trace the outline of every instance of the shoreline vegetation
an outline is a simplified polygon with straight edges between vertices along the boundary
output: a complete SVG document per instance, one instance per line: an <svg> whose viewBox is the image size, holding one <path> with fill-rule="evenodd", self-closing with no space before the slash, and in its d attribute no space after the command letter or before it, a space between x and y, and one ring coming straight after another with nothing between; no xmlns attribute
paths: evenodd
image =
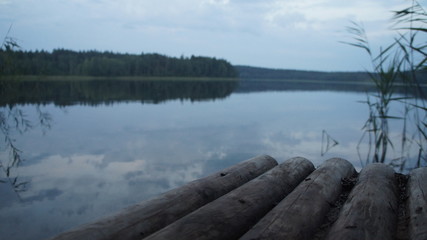
<svg viewBox="0 0 427 240"><path fill-rule="evenodd" d="M292 70L286 69L275 69L237 65L235 67L239 74L239 78L243 80L254 80L277 81L284 81L295 82L297 81L309 83L315 83L319 82L321 83L346 84L354 84L375 85L371 78L373 73L358 71L354 72L350 71L333 71L329 72L325 71ZM415 72L420 80L421 87L427 87L427 70ZM407 85L402 81L401 83L397 81L395 86L403 86Z"/></svg>
<svg viewBox="0 0 427 240"><path fill-rule="evenodd" d="M276 69L262 68L246 66L234 66L237 72L237 77L221 77L199 76L108 76L72 75L25 75L21 74L13 75L0 75L0 81L4 82L13 81L27 82L34 81L50 82L59 81L98 81L102 80L115 81L176 81L228 81L261 82L266 84L271 83L280 83L323 84L346 85L352 85L375 86L375 84L370 80L368 72L330 72L310 71L296 70ZM419 71L417 74L421 80L419 86L423 88L427 88L427 71ZM396 82L395 87L403 87L407 84L403 82Z"/></svg>
<svg viewBox="0 0 427 240"><path fill-rule="evenodd" d="M23 82L34 81L86 81L95 80L146 81L186 81L237 80L241 82L249 83L256 81L266 84L303 84L364 85L370 88L373 84L372 79L372 73L364 72L333 72L275 69L238 65L234 65L223 59L196 56L186 57L171 57L155 53L143 53L139 54L117 53L109 51L76 51L64 49L55 49L51 52L43 50L39 51L24 51L14 39L7 36L0 50L0 81L2 86L12 80ZM418 79L426 79L420 83L420 87L427 87L427 71L420 71ZM403 82L396 82L396 87L405 86Z"/></svg>
<svg viewBox="0 0 427 240"><path fill-rule="evenodd" d="M0 80L39 81L54 81L111 80L118 80L181 81L193 81L222 79L220 80L260 81L269 82L276 81L306 83L357 84L372 85L371 75L367 72L354 72L336 71L336 72L277 69L237 65L233 65L226 60L207 57L171 57L155 53L132 54L94 51L75 51L63 49L56 49L51 52L45 51L23 51L19 48L0 48ZM425 80L420 83L423 87L427 86L427 71L418 71L418 79Z"/></svg>
<svg viewBox="0 0 427 240"><path fill-rule="evenodd" d="M140 101L144 103L159 103L170 100L177 99L195 101L205 101L225 98L233 93L252 93L270 91L333 91L371 93L376 91L375 85L369 78L369 74L362 72L327 72L272 69L244 66L233 66L239 77L176 76L87 76L65 75L60 76L54 75L20 75L0 76L0 92L2 96L0 106L10 106L33 103L40 104L47 104L52 103L59 106L65 106L77 104L86 104L90 105L107 104L123 101ZM403 95L408 94L405 85L395 82L395 92ZM427 83L421 83L420 87L427 89ZM427 77L420 77L420 79L427 79ZM426 72L420 74L426 76Z"/></svg>
<svg viewBox="0 0 427 240"><path fill-rule="evenodd" d="M234 67L230 63L225 60L208 57L196 56L187 57L181 56L180 58L167 56L155 53L148 53L134 54L92 51L76 51L61 49L56 49L51 52L45 51L25 51L8 46L0 49L0 75L7 76L21 75L54 76L92 76L97 77L110 76L114 77L121 76L146 76L179 77L221 77L232 78L237 77L237 73Z"/></svg>

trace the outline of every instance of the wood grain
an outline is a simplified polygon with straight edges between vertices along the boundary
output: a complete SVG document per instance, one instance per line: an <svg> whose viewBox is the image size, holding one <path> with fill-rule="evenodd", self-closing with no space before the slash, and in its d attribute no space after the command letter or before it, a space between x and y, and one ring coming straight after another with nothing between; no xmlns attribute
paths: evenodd
<svg viewBox="0 0 427 240"><path fill-rule="evenodd" d="M352 175L356 172L351 163L343 159L335 158L326 161L303 181L299 186L263 218L248 232L241 238L242 240L255 239L311 239L317 229L321 224L324 217L330 208L330 204L332 204L339 195L341 191L341 179Z"/></svg>
<svg viewBox="0 0 427 240"><path fill-rule="evenodd" d="M358 181L349 196L341 211L337 220L331 228L326 239L331 240L337 239L356 240L375 240L380 239L384 240L393 239L396 231L397 219L397 188L394 176L394 170L390 167L384 164L376 163L372 163L361 170Z"/></svg>
<svg viewBox="0 0 427 240"><path fill-rule="evenodd" d="M408 230L410 239L415 240L423 240L427 239L427 168L419 168L411 171L409 176L408 187L408 205L409 221Z"/></svg>
<svg viewBox="0 0 427 240"><path fill-rule="evenodd" d="M207 239L236 239L242 235L247 231L263 216L269 211L289 193L308 175L314 170L313 164L309 161L303 158L293 158L279 165L257 178L253 180L186 216L148 237L149 240L158 239L196 239L200 240Z"/></svg>

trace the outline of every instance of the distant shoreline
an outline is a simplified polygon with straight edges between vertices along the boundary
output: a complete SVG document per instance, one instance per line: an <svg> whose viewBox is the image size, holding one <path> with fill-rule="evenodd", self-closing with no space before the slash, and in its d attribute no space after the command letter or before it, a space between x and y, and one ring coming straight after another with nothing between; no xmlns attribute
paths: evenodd
<svg viewBox="0 0 427 240"><path fill-rule="evenodd" d="M144 75L136 76L110 76L74 75L27 75L23 74L9 75L0 75L0 81L9 81L13 80L24 81L100 81L104 80L125 81L225 81L254 82L258 82L266 84L288 83L295 84L316 84L353 85L373 87L375 86L368 72L330 72L281 69L273 69L247 66L235 65L234 68L237 73L236 77L206 76L148 76ZM420 88L427 88L427 71L421 71L416 73ZM406 83L398 81L393 84L397 87L404 87Z"/></svg>
<svg viewBox="0 0 427 240"><path fill-rule="evenodd" d="M239 74L239 79L250 80L277 81L284 81L312 83L325 82L337 84L360 84L373 85L371 77L376 75L374 73L364 72L339 72L305 71L301 70L279 69L271 69L258 67L244 66L233 66ZM420 71L416 73L418 81L423 87L427 86L427 71ZM396 86L404 86L404 82L395 82Z"/></svg>

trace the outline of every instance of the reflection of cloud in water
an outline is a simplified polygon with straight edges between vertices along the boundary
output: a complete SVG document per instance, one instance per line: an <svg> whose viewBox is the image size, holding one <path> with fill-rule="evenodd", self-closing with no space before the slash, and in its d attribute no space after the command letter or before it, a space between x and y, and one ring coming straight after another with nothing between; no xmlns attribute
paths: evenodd
<svg viewBox="0 0 427 240"><path fill-rule="evenodd" d="M55 233L63 231L72 226L93 220L101 216L118 210L124 207L185 183L199 177L202 173L202 162L183 163L175 162L167 166L153 159L149 160L139 159L132 161L103 163L105 155L74 155L67 157L56 155L44 159L30 167L23 166L20 170L21 175L32 179L30 190L21 194L25 204L10 204L8 209L2 209L0 223L3 229L9 229L12 235L23 229L27 229L28 237L20 232L19 236L23 239L30 237L37 239L37 234ZM11 193L10 198L16 197ZM34 223L34 219L40 219ZM47 235L41 235L41 239ZM40 233L40 228L44 230Z"/></svg>
<svg viewBox="0 0 427 240"><path fill-rule="evenodd" d="M40 192L33 196L25 198L22 200L25 202L42 201L46 199L51 201L62 194L63 194L63 191L54 188L52 189L48 189L40 191Z"/></svg>
<svg viewBox="0 0 427 240"><path fill-rule="evenodd" d="M355 166L356 170L360 170L366 164L367 156L370 147L368 143L368 136L359 145L360 135L360 128L335 126L332 130L334 139L339 140L339 144L330 149L322 158L321 156L322 130L313 131L296 127L292 129L276 131L265 131L262 138L262 143L265 147L266 151L274 157L277 157L277 161L282 161L286 158L297 156L301 156L309 159L316 165L318 165L328 158L337 157L343 158L348 160ZM401 155L401 150L400 146L395 146L395 148L389 147L387 154L388 159L398 159ZM408 158L416 159L417 154L417 148L413 147L406 149ZM390 135L392 139L399 139L401 136L401 132L395 131L390 131ZM371 149L370 161L372 161L373 148ZM360 149L360 157L355 149Z"/></svg>
<svg viewBox="0 0 427 240"><path fill-rule="evenodd" d="M187 182L201 175L201 163L192 161L191 165L187 162L180 163L175 161L167 166L161 162L157 162L154 158L148 161L143 159L136 159L132 161L112 162L104 163L105 155L75 155L68 157L64 157L57 155L45 159L36 165L31 166L31 168L22 167L20 171L23 175L32 179L32 186L31 191L24 193L25 197L35 197L30 195L44 189L49 189L60 184L61 189L66 189L67 193L86 191L90 188L96 193L98 188L105 188L105 186L113 184L118 185L130 180L141 179L148 179L153 183L159 180L168 182L168 188ZM45 171L50 168L56 171ZM55 182L51 181L55 178Z"/></svg>
<svg viewBox="0 0 427 240"><path fill-rule="evenodd" d="M283 131L278 133L272 133L264 135L262 139L262 142L271 154L275 156L279 156L283 159L276 159L279 161L283 161L287 158L298 156L304 157L314 162L315 164L318 163L319 153L320 149L319 140L315 138L320 134L312 132L299 132L291 131L289 134Z"/></svg>
<svg viewBox="0 0 427 240"><path fill-rule="evenodd" d="M336 146L329 152L322 157L321 156L322 133L321 130L317 131L297 130L290 130L287 132L285 131L265 133L262 139L262 144L264 144L268 152L274 156L278 156L282 159L277 159L279 162L295 156L302 156L312 161L315 165L319 165L325 160L332 157L339 157L344 158L352 162L357 168L358 166L359 159L355 151L358 142L357 138L352 139L350 138L342 139L347 136L341 136L340 140L345 140Z"/></svg>
<svg viewBox="0 0 427 240"><path fill-rule="evenodd" d="M131 132L123 135L119 134L112 139L107 137L93 139L90 134L88 138L79 140L78 146L88 145L92 142L96 142L102 149L97 148L95 152L103 154L89 154L86 148L78 148L80 153L66 151L60 154L46 156L40 149L33 149L38 160L20 168L20 176L31 179L31 188L23 194L23 198L27 200L26 204L16 203L1 213L0 225L13 232L6 234L15 234L21 229L27 228L26 235L21 232L20 236L25 239L29 236L36 238L44 238L50 235L66 230L70 227L94 220L103 215L112 213L124 207L154 196L160 193L252 157L257 154L268 153L259 143L260 130L251 123L240 127L221 125L208 127L186 126L176 129ZM30 219L40 219L36 222Z"/></svg>
<svg viewBox="0 0 427 240"><path fill-rule="evenodd" d="M208 102L189 104L174 102L159 105L121 104L111 109L107 107L70 107L70 117L51 109L58 123L45 138L32 133L19 140L28 155L28 161L18 170L21 177L31 179L30 189L22 195L27 201L24 205L7 200L17 197L13 194L0 195L1 202L8 202L8 207L0 211L0 236L5 230L16 231L26 229L25 233L33 238L45 238L41 234L58 233L68 228L97 218L170 189L260 154L267 154L282 162L288 158L299 156L308 158L316 165L331 157L342 157L352 162L357 168L360 162L355 150L361 133L360 128L365 120L361 113L366 107L355 102L360 99L358 94L344 101L337 101L339 96L326 92L316 93L266 93L243 95L233 95L228 99L219 103ZM333 148L324 156L320 157L323 128L341 143Z"/></svg>

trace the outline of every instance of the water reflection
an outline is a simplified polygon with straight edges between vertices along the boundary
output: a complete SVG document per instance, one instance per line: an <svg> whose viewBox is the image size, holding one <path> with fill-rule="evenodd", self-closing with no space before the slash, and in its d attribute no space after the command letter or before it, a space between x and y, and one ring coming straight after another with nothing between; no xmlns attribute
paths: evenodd
<svg viewBox="0 0 427 240"><path fill-rule="evenodd" d="M57 106L84 105L95 106L101 104L109 104L122 102L137 101L144 103L158 103L170 100L181 100L198 101L222 99L230 95L238 85L237 81L233 80L159 80L155 81L139 80L111 80L106 79L90 80L77 79L73 80L53 80L37 79L8 80L2 79L0 83L0 107L0 128L4 142L1 146L0 168L3 172L4 177L0 178L0 183L9 184L20 199L20 192L25 191L29 182L20 179L17 172L23 161L23 149L16 144L16 135L25 135L30 129L40 128L44 134L51 127L52 117L49 112L43 111L40 106L52 103ZM31 104L37 113L30 118L22 108L22 104Z"/></svg>
<svg viewBox="0 0 427 240"><path fill-rule="evenodd" d="M368 118L362 128L363 132L362 136L357 147L360 160L365 161L365 165L374 162L386 163L394 167L397 171L404 172L416 168L424 166L427 161L427 156L426 151L427 143L426 126L427 112L425 107L426 99L408 97L408 95L399 95L395 94L385 97L379 93L375 95L368 95L367 100L362 102L368 107ZM390 153L398 153L394 157L389 157Z"/></svg>
<svg viewBox="0 0 427 240"><path fill-rule="evenodd" d="M87 80L33 80L29 79L16 81L12 80L6 80L0 81L2 85L0 89L0 106L22 104L44 104L53 103L59 106L65 106L77 104L89 105L108 104L131 101L139 101L142 103L158 103L174 99L196 101L222 99L228 96L234 91L238 84L237 80L159 80L155 81L141 80L113 80L109 79Z"/></svg>
<svg viewBox="0 0 427 240"><path fill-rule="evenodd" d="M1 135L5 143L0 145L0 168L3 172L3 176L0 180L0 183L9 184L19 199L21 200L20 193L26 190L29 182L20 178L16 170L20 167L24 160L22 156L23 151L21 149L16 143L16 139L17 135L23 135L30 130L39 126L44 133L50 128L52 120L51 116L48 112L44 112L38 105L35 108L37 115L37 119L30 119L22 108L15 106L4 107L0 109L0 127L2 135Z"/></svg>
<svg viewBox="0 0 427 240"><path fill-rule="evenodd" d="M340 81L330 81L308 80L292 80L270 79L256 79L246 78L240 80L238 89L234 92L243 93L259 92L278 91L321 91L344 92L360 93L375 92L377 91L375 85L370 82L364 81L360 82L354 81L348 81L344 82ZM413 91L409 91L406 86L402 85L396 85L393 91L397 94L408 94L408 91L413 95ZM424 85L420 88L425 92L427 89L426 85Z"/></svg>
<svg viewBox="0 0 427 240"><path fill-rule="evenodd" d="M248 93L252 92L271 91L328 91L351 92L360 92L362 93L375 90L375 86L368 83L348 82L317 81L303 80L295 80L265 79L242 79L239 84L239 89L238 87L237 92Z"/></svg>
<svg viewBox="0 0 427 240"><path fill-rule="evenodd" d="M290 157L301 156L312 160L316 166L329 157L340 157L350 160L358 170L364 165L358 161L357 147L361 132L361 127L367 116L365 105L357 102L364 99L365 94L352 92L310 91L253 92L246 94L236 83L226 82L214 86L209 83L190 84L185 82L180 88L174 81L151 86L148 82L140 83L125 82L121 87L111 82L111 89L103 90L107 85L84 82L72 84L59 82L51 91L42 83L28 86L42 90L40 96L32 95L38 91L30 91L30 98L17 93L22 85L14 90L19 96L1 100L5 105L8 100L10 105L0 108L9 136L20 151L21 157L27 160L11 170L12 177L19 176L20 181L28 182L24 192L19 192L20 202L10 184L0 184L0 236L9 239L42 239L95 219L185 183L259 154L269 154L281 162ZM390 122L391 135L400 134L393 131L397 123ZM326 151L321 152L322 137L324 137ZM197 101L220 98L222 101ZM14 115L18 116L18 128L16 128ZM392 152L387 156L391 158L399 155ZM390 105L392 112L401 111ZM334 140L340 143L333 147ZM3 152L2 158L10 155ZM125 98L125 91L131 95ZM411 157L417 154L412 150ZM328 145L327 135L331 138ZM109 94L102 95L101 90ZM234 91L241 94L230 94Z"/></svg>
<svg viewBox="0 0 427 240"><path fill-rule="evenodd" d="M321 156L323 156L328 152L334 147L340 143L334 139L328 134L326 130L323 130L322 133L321 154Z"/></svg>

